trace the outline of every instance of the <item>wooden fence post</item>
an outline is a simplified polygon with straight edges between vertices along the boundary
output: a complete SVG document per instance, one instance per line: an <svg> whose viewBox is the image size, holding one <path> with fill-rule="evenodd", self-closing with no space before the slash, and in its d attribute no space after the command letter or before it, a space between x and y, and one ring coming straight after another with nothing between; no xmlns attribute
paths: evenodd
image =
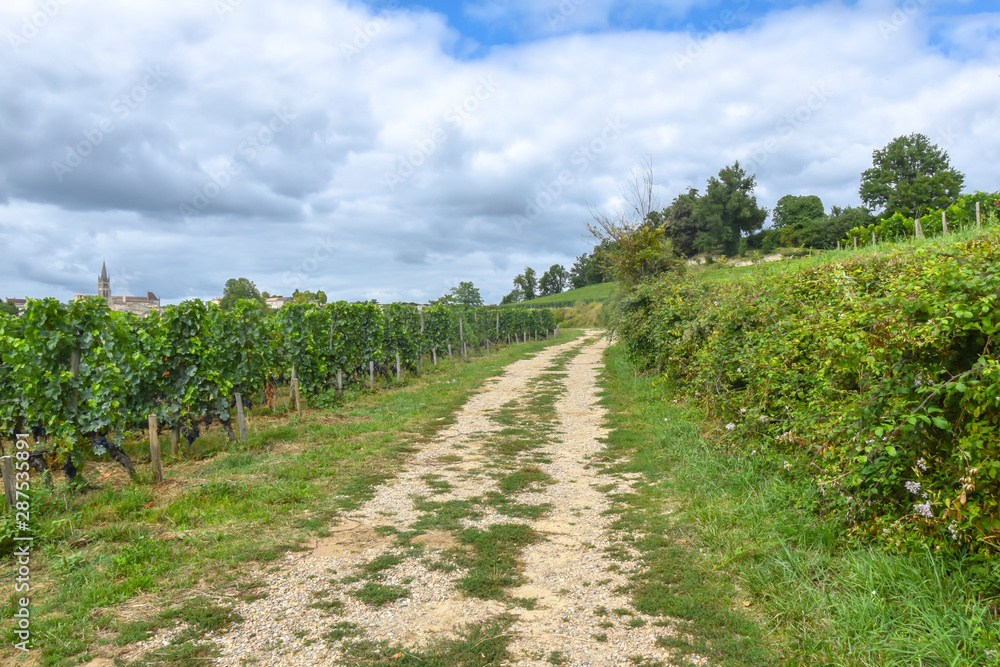
<svg viewBox="0 0 1000 667"><path fill-rule="evenodd" d="M11 456L0 457L0 471L2 474L5 496L8 510L13 511L15 507L16 497L15 475Z"/></svg>
<svg viewBox="0 0 1000 667"><path fill-rule="evenodd" d="M154 471L154 480L157 485L163 482L163 477L161 465L161 457L157 429L157 421L155 413L150 413L148 419L151 461Z"/></svg>
<svg viewBox="0 0 1000 667"><path fill-rule="evenodd" d="M75 347L71 349L71 357L70 361L71 365L71 372L74 378L79 377L81 358L81 352L80 348ZM78 404L78 391L75 387L72 391L71 399L71 404L74 410L75 410Z"/></svg>
<svg viewBox="0 0 1000 667"><path fill-rule="evenodd" d="M297 415L300 419L302 416L302 412L300 394L299 385L299 381L297 377L295 366L293 364L291 371L291 377L290 388L294 398L295 406Z"/></svg>
<svg viewBox="0 0 1000 667"><path fill-rule="evenodd" d="M247 430L242 397L240 393L235 393L236 413L239 440L241 444L245 444L247 439Z"/></svg>
<svg viewBox="0 0 1000 667"><path fill-rule="evenodd" d="M948 228L947 222L946 213L945 211L942 211L942 224L943 234L946 235L949 233Z"/></svg>

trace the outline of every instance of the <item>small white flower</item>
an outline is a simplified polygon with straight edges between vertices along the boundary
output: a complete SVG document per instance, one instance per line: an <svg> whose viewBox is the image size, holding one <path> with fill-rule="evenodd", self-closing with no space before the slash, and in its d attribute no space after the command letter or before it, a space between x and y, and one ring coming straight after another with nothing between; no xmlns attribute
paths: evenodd
<svg viewBox="0 0 1000 667"><path fill-rule="evenodd" d="M916 463L917 467L924 471L927 471L928 469L925 458L920 458Z"/></svg>
<svg viewBox="0 0 1000 667"><path fill-rule="evenodd" d="M919 493L921 489L921 483L914 481L907 481L904 485L905 487L910 493L915 495Z"/></svg>
<svg viewBox="0 0 1000 667"><path fill-rule="evenodd" d="M759 421L763 423L767 422L767 417L763 415L762 414L759 418Z"/></svg>
<svg viewBox="0 0 1000 667"><path fill-rule="evenodd" d="M733 423L728 423L725 428L730 431L734 430L736 427L737 426Z"/></svg>
<svg viewBox="0 0 1000 667"><path fill-rule="evenodd" d="M741 414L745 414L747 413L747 409L745 408L741 408L740 411Z"/></svg>

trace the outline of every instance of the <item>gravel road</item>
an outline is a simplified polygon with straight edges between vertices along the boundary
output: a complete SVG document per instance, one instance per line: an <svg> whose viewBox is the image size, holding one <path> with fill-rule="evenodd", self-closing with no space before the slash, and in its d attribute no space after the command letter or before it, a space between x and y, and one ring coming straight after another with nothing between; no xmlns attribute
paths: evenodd
<svg viewBox="0 0 1000 667"><path fill-rule="evenodd" d="M697 655L676 655L656 641L683 631L683 623L637 613L622 590L637 562L633 535L610 530L609 495L626 491L633 479L601 472L594 459L603 447L605 410L598 402L596 382L607 342L594 332L581 339L551 346L531 358L510 364L503 375L489 382L458 411L455 422L421 447L398 476L377 489L371 500L339 521L329 537L318 540L313 551L288 554L282 566L264 575L266 597L235 605L244 622L212 639L221 649L218 665L282 666L354 664L344 642L388 640L403 651L417 652L442 639L459 636L469 625L505 617L511 658L505 665L521 667L556 664L606 666L709 664ZM554 398L554 419L550 411L542 445L530 451L532 465L550 477L550 482L520 491L510 499L525 506L544 506L548 510L533 518L509 516L484 503L473 516L462 516L458 530L428 529L406 543L395 535L418 532L428 507L420 499L442 503L475 501L498 489L496 452L488 446L512 427L497 416L543 391ZM528 525L542 538L522 549L518 567L521 582L498 600L463 595L458 585L466 569L438 567L447 554L461 550L460 530L503 524ZM358 592L369 583L405 592L405 596L374 607ZM145 651L170 640L169 632L144 643ZM390 565L371 575L372 563L382 556Z"/></svg>

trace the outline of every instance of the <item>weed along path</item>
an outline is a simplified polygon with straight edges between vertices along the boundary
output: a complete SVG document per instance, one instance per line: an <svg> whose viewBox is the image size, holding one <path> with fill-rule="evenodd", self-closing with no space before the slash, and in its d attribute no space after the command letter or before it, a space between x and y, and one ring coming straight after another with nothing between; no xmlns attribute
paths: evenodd
<svg viewBox="0 0 1000 667"><path fill-rule="evenodd" d="M532 358L511 364L503 375L489 382L458 411L455 421L413 455L401 473L377 489L369 502L342 517L311 551L287 554L286 562L262 575L265 583L259 599L238 603L233 610L244 620L222 635L208 637L221 651L214 664L276 666L313 665L646 665L703 662L696 656L677 654L668 648L682 626L665 618L644 616L631 607L626 590L639 556L628 545L636 536L611 531L610 494L627 492L632 479L600 473L605 414L598 402L596 381L606 343L594 333L581 339L549 347Z"/></svg>

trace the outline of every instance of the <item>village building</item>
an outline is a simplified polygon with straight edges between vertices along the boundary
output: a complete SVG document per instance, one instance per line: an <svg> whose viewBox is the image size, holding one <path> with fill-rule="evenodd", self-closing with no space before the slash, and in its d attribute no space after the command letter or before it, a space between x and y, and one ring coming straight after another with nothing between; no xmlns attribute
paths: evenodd
<svg viewBox="0 0 1000 667"><path fill-rule="evenodd" d="M130 312L144 318L149 312L160 312L160 299L152 292L147 292L147 296L128 296L123 292L120 296L112 295L110 283L106 268L106 263L102 263L102 270L98 280L97 295L104 298L108 303L111 310L121 312ZM77 294L74 299L83 298L90 295Z"/></svg>

